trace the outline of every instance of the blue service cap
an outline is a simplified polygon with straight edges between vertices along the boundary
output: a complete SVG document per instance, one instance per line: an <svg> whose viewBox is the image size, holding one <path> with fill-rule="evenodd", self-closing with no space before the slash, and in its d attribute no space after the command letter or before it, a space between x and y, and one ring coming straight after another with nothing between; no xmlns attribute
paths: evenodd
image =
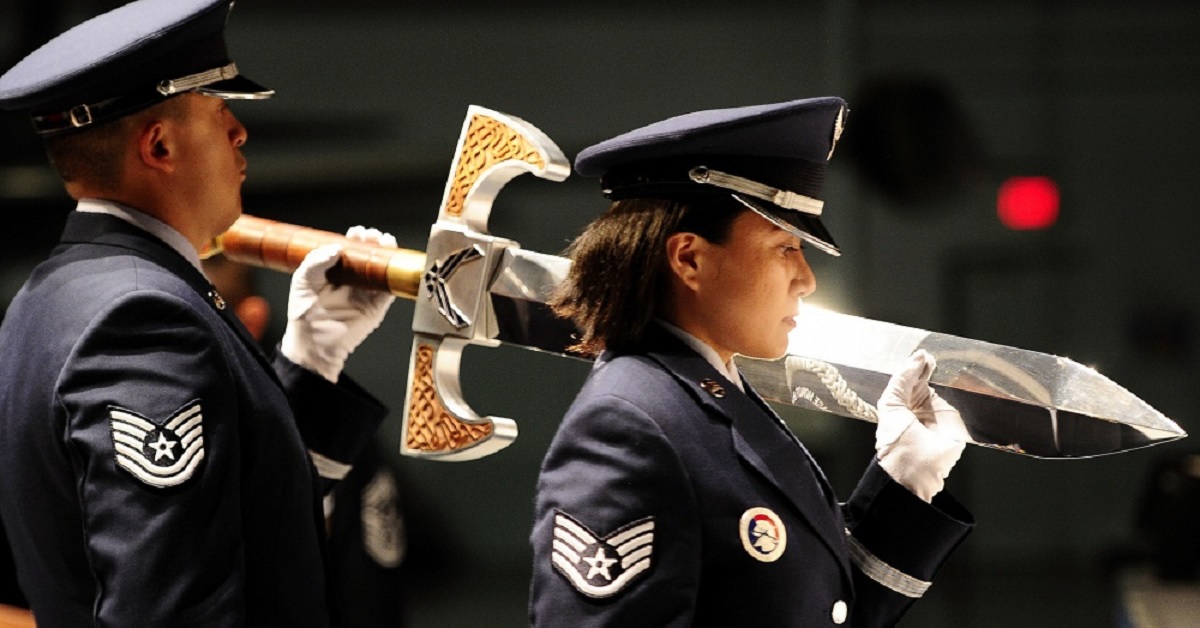
<svg viewBox="0 0 1200 628"><path fill-rule="evenodd" d="M138 0L91 19L59 35L23 59L0 78L0 109L29 109L38 134L54 134L72 131L129 115L181 93L196 91L224 98L253 99L269 98L274 92L242 76L229 57L223 32L234 1L230 0Z"/></svg>
<svg viewBox="0 0 1200 628"><path fill-rule="evenodd" d="M844 100L836 97L822 97L771 104L693 112L641 127L582 150L576 158L575 169L581 176L600 177L605 195L614 200L639 197L678 198L706 194L729 194L755 212L798 237L831 254L838 256L841 252L820 219L824 204L821 194L826 166L842 133L848 109Z"/></svg>

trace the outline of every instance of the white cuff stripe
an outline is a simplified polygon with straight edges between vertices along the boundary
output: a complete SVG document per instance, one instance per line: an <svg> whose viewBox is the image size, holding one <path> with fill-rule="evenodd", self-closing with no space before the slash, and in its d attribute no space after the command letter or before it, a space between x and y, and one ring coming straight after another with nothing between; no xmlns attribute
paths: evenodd
<svg viewBox="0 0 1200 628"><path fill-rule="evenodd" d="M340 480L344 478L353 466L339 462L324 456L314 451L309 450L309 454L320 477L333 480Z"/></svg>
<svg viewBox="0 0 1200 628"><path fill-rule="evenodd" d="M931 585L931 582L923 581L906 574L898 570L884 562L870 552L847 531L846 536L851 562L870 578L881 585L895 592L910 598L921 598Z"/></svg>

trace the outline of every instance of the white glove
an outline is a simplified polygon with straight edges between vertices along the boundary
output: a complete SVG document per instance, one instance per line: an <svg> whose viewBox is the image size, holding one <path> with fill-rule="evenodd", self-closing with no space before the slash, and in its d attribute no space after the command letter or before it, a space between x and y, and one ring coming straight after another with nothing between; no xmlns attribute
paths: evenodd
<svg viewBox="0 0 1200 628"><path fill-rule="evenodd" d="M317 373L331 382L336 382L350 353L381 323L395 296L387 292L347 286L335 286L326 279L326 272L338 262L341 251L340 245L332 244L313 249L305 258L292 276L287 313L288 321L281 343L281 353L291 361ZM347 238L394 247L397 243L393 235L356 225L347 231Z"/></svg>
<svg viewBox="0 0 1200 628"><path fill-rule="evenodd" d="M968 434L958 411L934 392L927 382L936 366L936 359L924 350L917 350L900 370L892 376L877 405L878 419L876 434L876 449L880 466L896 481L927 502L943 489L945 480L964 449Z"/></svg>

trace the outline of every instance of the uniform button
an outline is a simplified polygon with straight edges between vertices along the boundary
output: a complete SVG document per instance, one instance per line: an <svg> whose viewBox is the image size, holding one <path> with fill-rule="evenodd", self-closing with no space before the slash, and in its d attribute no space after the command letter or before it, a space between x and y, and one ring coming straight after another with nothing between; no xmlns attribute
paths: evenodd
<svg viewBox="0 0 1200 628"><path fill-rule="evenodd" d="M831 614L832 621L836 624L840 625L846 621L848 613L848 609L847 605L844 601L838 600L833 606Z"/></svg>

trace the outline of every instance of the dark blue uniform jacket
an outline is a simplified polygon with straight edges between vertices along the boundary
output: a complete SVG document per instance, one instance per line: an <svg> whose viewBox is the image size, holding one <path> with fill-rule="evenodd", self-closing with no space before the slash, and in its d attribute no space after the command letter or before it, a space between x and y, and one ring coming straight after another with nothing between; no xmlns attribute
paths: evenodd
<svg viewBox="0 0 1200 628"><path fill-rule="evenodd" d="M326 483L315 474L309 450L335 461L349 461L370 438L386 409L349 381L334 385L280 357L269 361L200 273L160 240L112 216L75 212L69 218L60 244L34 272L7 312L0 335L0 510L13 548L20 581L41 626L323 626L329 624L319 503Z"/></svg>
<svg viewBox="0 0 1200 628"><path fill-rule="evenodd" d="M641 352L602 357L565 417L544 461L539 480L532 543L534 559L530 607L531 623L537 626L699 626L730 627L746 622L775 627L885 626L894 624L932 579L933 574L974 525L969 513L949 495L939 495L931 505L921 501L872 462L848 503L839 505L820 469L778 417L746 384L747 394L736 389L702 357L655 325Z"/></svg>

